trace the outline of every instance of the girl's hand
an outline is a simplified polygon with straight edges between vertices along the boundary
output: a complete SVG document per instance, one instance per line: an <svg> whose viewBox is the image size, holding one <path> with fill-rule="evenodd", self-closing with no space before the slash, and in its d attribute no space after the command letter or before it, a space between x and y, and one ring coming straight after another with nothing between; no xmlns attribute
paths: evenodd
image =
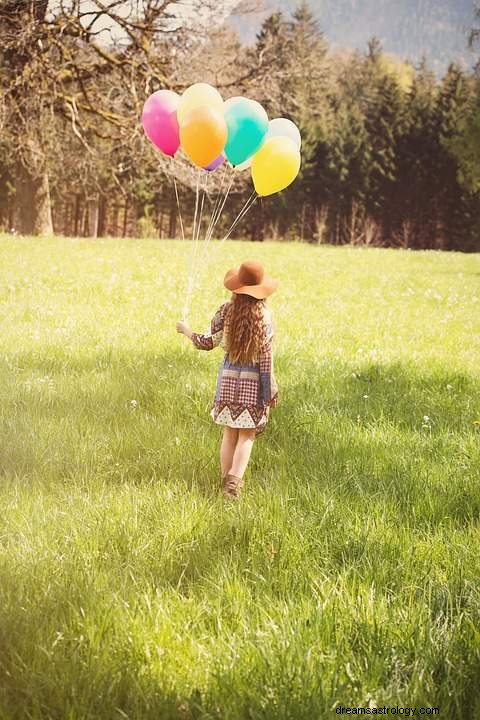
<svg viewBox="0 0 480 720"><path fill-rule="evenodd" d="M176 326L176 331L179 333L186 335L187 337L191 337L192 332L189 327L185 322L181 321L177 321Z"/></svg>

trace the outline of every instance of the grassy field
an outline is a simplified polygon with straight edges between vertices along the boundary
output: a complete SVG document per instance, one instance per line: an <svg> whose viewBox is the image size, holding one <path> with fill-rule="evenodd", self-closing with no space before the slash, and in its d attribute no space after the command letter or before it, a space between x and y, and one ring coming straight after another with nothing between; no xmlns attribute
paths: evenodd
<svg viewBox="0 0 480 720"><path fill-rule="evenodd" d="M220 283L226 268L248 257L259 258L282 283L271 303L277 323L276 368L282 399L254 450L241 503L228 506L219 494L219 430L208 417L220 354L195 351L174 329L182 309L189 247L178 242L0 238L0 720L316 719L337 717L340 706L396 707L439 708L444 720L480 718L480 256L278 244L227 243L216 253L192 299L191 325L204 331L214 310L227 296Z"/></svg>

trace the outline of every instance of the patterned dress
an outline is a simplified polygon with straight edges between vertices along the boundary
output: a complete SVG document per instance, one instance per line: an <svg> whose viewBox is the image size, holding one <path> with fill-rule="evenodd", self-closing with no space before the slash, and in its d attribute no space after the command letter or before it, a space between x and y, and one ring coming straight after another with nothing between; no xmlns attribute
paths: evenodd
<svg viewBox="0 0 480 720"><path fill-rule="evenodd" d="M278 391L273 366L272 343L274 333L270 311L265 307L264 311L265 329L265 343L257 362L251 365L231 364L225 355L219 369L215 398L211 412L212 419L218 424L236 428L255 428L257 434L263 431L268 420L269 408L277 405ZM225 316L229 303L227 302L218 309L211 322L209 331L204 334L193 333L192 341L197 349L204 350L211 350L219 345L223 346L223 335Z"/></svg>

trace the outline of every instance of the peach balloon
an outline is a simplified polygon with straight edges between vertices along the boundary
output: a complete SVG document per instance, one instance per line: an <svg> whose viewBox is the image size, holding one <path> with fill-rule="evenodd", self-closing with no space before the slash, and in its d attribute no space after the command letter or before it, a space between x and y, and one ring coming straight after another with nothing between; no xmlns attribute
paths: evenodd
<svg viewBox="0 0 480 720"><path fill-rule="evenodd" d="M180 126L180 135L181 147L192 162L203 168L207 167L221 154L227 139L227 127L222 113L214 109L206 107L198 107L188 112Z"/></svg>

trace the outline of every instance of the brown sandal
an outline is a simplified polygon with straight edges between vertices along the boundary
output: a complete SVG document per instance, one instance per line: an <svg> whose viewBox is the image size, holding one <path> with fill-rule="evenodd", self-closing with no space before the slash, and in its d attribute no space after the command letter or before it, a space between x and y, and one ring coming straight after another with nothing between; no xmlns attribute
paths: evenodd
<svg viewBox="0 0 480 720"><path fill-rule="evenodd" d="M224 494L226 498L233 499L238 499L242 487L244 483L242 478L229 474L224 477Z"/></svg>

